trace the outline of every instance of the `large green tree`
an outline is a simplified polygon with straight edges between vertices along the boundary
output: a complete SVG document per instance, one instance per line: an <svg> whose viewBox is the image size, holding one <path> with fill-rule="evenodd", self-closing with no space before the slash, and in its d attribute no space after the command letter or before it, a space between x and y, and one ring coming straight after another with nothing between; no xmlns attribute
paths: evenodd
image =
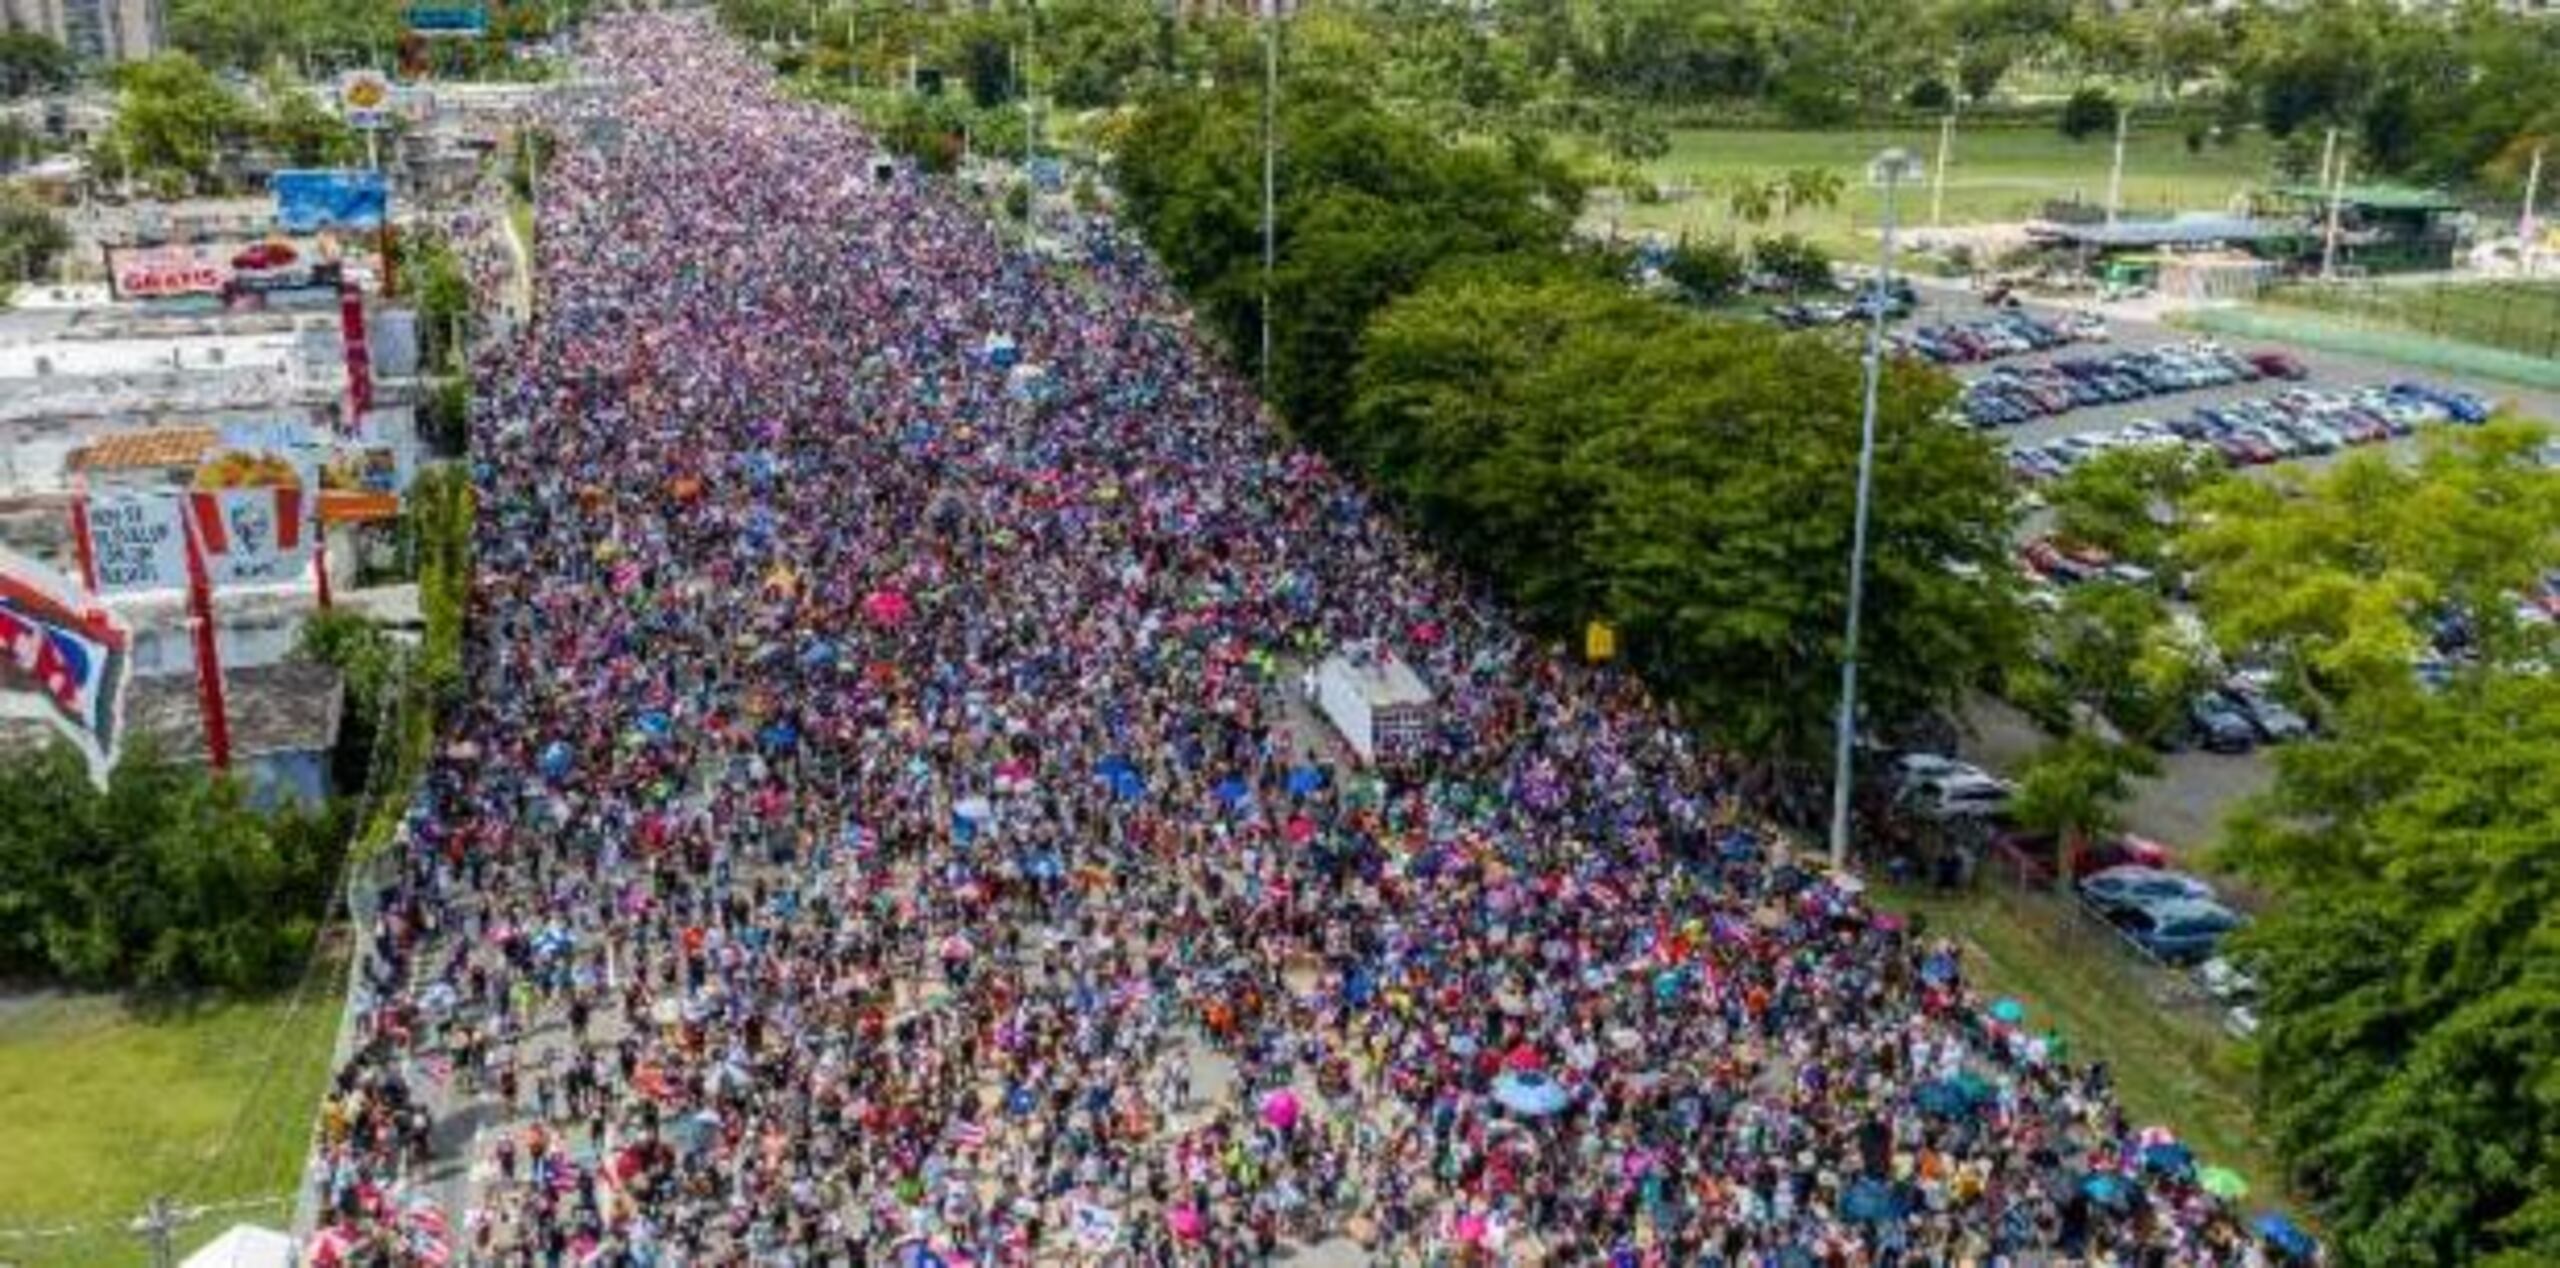
<svg viewBox="0 0 2560 1268"><path fill-rule="evenodd" d="M2477 429L2433 433L2414 462L2370 451L2350 456L2317 473L2220 482L2194 498L2181 549L2201 570L2201 608L2223 647L2265 653L2326 697L2408 693L2417 687L2410 669L2440 623L2455 618L2475 630L2487 664L2521 667L2539 662L2548 650L2547 626L2518 618L2516 601L2560 555L2560 475L2541 463L2544 428L2508 420Z"/></svg>
<svg viewBox="0 0 2560 1268"><path fill-rule="evenodd" d="M2259 1057L2265 1116L2299 1186L2321 1205L2342 1264L2480 1263L2521 1267L2560 1262L2560 846L2560 679L2494 671L2460 680L2442 694L2357 706L2329 740L2277 750L2279 776L2270 800L2233 829L2227 857L2284 899L2247 939L2266 986Z"/></svg>
<svg viewBox="0 0 2560 1268"><path fill-rule="evenodd" d="M121 67L117 73L117 113L108 139L118 166L139 178L168 188L206 187L215 179L222 154L251 134L260 122L247 102L224 86L203 65L184 53L172 53Z"/></svg>
<svg viewBox="0 0 2560 1268"><path fill-rule="evenodd" d="M1345 413L1359 339L1371 315L1445 262L1561 248L1580 193L1544 152L1529 142L1451 143L1347 87L1318 82L1297 87L1281 114L1277 264L1271 282L1273 394L1291 420L1321 442L1333 438ZM1258 347L1262 292L1259 115L1255 93L1232 89L1166 94L1150 104L1128 131L1116 158L1130 216L1171 271L1248 362Z"/></svg>
<svg viewBox="0 0 2560 1268"><path fill-rule="evenodd" d="M1820 754L1837 688L1858 433L1859 360L1830 343L1700 316L1629 295L1613 283L1549 269L1457 270L1388 308L1367 334L1348 437L1357 459L1450 550L1496 580L1539 625L1567 631L1596 616L1619 627L1629 656L1723 741L1783 767ZM1861 700L1870 729L1887 729L1945 707L2017 646L2018 628L2005 581L2008 492L1987 444L1934 418L1952 391L1941 375L1897 367L1884 392L1862 651Z"/></svg>

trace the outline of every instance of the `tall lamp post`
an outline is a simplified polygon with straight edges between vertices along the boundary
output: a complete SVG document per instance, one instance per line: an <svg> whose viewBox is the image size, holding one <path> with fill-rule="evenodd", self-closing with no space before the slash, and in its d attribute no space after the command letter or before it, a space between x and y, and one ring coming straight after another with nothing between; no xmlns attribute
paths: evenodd
<svg viewBox="0 0 2560 1268"><path fill-rule="evenodd" d="M1271 394L1273 276L1276 264L1276 102L1278 90L1278 28L1282 13L1280 0L1262 0L1265 79L1262 106L1263 173L1262 260L1259 312L1259 359L1257 365L1261 395L1267 403Z"/></svg>
<svg viewBox="0 0 2560 1268"><path fill-rule="evenodd" d="M1834 788L1828 859L1834 872L1847 869L1856 705L1857 664L1880 385L1883 369L1883 339L1896 243L1898 184L1921 178L1923 165L1916 155L1897 147L1882 152L1869 163L1868 180L1883 189L1883 227L1880 271L1868 296L1871 319L1865 359L1861 439L1857 473L1840 696L1836 721Z"/></svg>

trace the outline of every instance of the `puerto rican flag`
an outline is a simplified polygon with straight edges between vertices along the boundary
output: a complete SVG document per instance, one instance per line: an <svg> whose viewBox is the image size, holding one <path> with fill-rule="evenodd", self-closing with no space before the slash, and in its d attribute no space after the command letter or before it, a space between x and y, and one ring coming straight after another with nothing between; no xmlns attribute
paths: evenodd
<svg viewBox="0 0 2560 1268"><path fill-rule="evenodd" d="M0 549L0 700L44 719L80 749L99 781L114 761L120 741L130 633L112 613L81 596L71 581L40 563Z"/></svg>
<svg viewBox="0 0 2560 1268"><path fill-rule="evenodd" d="M399 1227L413 1262L432 1268L445 1268L451 1261L450 1229L442 1210L437 1203L424 1197L413 1197L400 1214Z"/></svg>
<svg viewBox="0 0 2560 1268"><path fill-rule="evenodd" d="M947 1133L952 1142L964 1149L978 1149L985 1145L988 1134L985 1126L972 1122L960 1122L952 1125Z"/></svg>

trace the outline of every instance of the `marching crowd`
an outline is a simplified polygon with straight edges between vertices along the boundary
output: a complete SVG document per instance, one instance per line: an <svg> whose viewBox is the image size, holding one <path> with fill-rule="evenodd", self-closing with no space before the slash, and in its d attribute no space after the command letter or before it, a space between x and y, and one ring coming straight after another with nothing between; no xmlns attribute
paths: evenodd
<svg viewBox="0 0 2560 1268"><path fill-rule="evenodd" d="M538 321L480 369L472 465L479 500L468 692L410 820L362 970L363 1036L323 1110L321 1262L528 1265L1243 1264L1293 1248L1316 1262L1660 1265L2257 1264L2272 1257L2172 1139L2125 1119L2105 1074L1982 1006L1951 946L1867 908L1852 883L1797 864L1730 793L1724 771L1632 680L1535 647L1316 456L1286 445L1138 249L1100 229L1074 269L1036 258L828 110L783 99L762 69L695 19L645 17L599 26L587 57L610 85L550 121L564 142L542 188ZM1373 768L1345 760L1298 699L1297 675L1327 650L1389 647L1431 685L1434 720L1411 759Z"/></svg>

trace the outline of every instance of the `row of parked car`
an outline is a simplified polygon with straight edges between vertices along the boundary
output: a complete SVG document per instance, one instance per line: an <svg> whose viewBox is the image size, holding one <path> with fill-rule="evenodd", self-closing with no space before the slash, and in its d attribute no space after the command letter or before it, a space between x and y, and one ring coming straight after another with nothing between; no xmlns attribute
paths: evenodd
<svg viewBox="0 0 2560 1268"><path fill-rule="evenodd" d="M2247 924L2247 917L2223 901L2210 882L2176 868L2167 846L2132 834L2110 834L2081 844L2068 860L2083 910L2108 925L2146 957L2166 966L2190 968L2198 987L2225 1010L2225 1029L2244 1039L2258 1028L2254 1007L2260 986L2243 966L2222 955L2223 940ZM1906 811L1945 822L1962 818L1982 822L1992 845L2030 872L2049 878L2062 861L2056 841L2024 833L2005 823L2005 809L2016 786L1972 763L1937 754L1913 752L1896 755L1889 768L1896 787L1896 803Z"/></svg>
<svg viewBox="0 0 2560 1268"><path fill-rule="evenodd" d="M2012 311L1977 320L1935 324L1892 334L1888 340L1894 352L1917 357L1938 365L1973 364L2064 347L2079 342L2104 342L2110 336L2103 320L2092 314L2074 313L2048 318Z"/></svg>
<svg viewBox="0 0 2560 1268"><path fill-rule="evenodd" d="M1794 331L1849 324L1871 323L1880 304L1888 321L1907 319L1918 307L1918 294L1907 280L1897 278L1881 288L1872 280L1843 279L1843 288L1851 297L1841 302L1815 300L1784 303L1771 307L1766 315L1780 326Z"/></svg>
<svg viewBox="0 0 2560 1268"><path fill-rule="evenodd" d="M2008 463L2014 475L2030 482L2058 477L2088 459L2113 448L2185 446L2211 455L2230 466L2257 465L2297 457L2322 454L2411 434L2416 428L2433 423L2478 424L2490 417L2491 404L2467 391L2414 382L2402 382L2341 393L2294 388L2263 398L2205 407L2173 420L2142 419L2116 429L2080 433L2038 445L2013 447Z"/></svg>
<svg viewBox="0 0 2560 1268"><path fill-rule="evenodd" d="M1965 422L1977 428L2012 426L2085 408L2130 402L2175 393L2232 385L2271 377L2298 379L2308 370L2291 357L2274 352L2243 356L2207 339L2152 348L2120 351L2103 357L2067 358L2036 367L2000 366L1964 386L1958 407Z"/></svg>

